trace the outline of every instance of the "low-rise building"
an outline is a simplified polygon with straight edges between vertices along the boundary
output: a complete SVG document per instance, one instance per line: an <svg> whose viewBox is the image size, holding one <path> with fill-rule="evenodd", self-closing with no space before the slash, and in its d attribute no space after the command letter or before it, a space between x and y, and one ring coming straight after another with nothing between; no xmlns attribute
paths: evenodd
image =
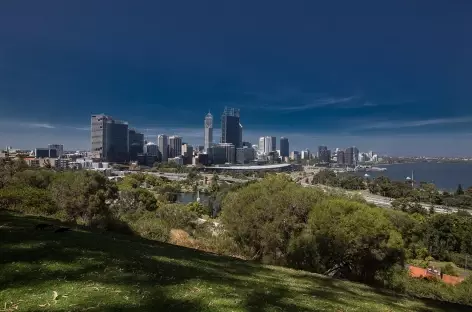
<svg viewBox="0 0 472 312"><path fill-rule="evenodd" d="M177 157L170 158L169 157L168 162L172 162L177 164L182 165L184 164L184 161L182 157L181 156L177 156Z"/></svg>
<svg viewBox="0 0 472 312"><path fill-rule="evenodd" d="M254 160L256 157L256 151L251 147L250 147L245 146L245 147L236 149L236 163L241 164L247 164Z"/></svg>

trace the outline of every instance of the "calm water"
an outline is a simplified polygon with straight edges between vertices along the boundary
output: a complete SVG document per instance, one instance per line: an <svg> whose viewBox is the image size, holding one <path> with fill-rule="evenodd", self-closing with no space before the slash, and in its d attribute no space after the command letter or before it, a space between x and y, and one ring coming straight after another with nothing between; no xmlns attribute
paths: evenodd
<svg viewBox="0 0 472 312"><path fill-rule="evenodd" d="M367 172L371 177L384 176L388 177L392 180L403 180L407 177L411 177L412 170L414 172L414 179L419 183L420 181L431 182L435 184L439 189L451 191L456 191L458 184L462 184L463 188L466 188L472 185L472 163L413 163L411 164L398 164L382 166L378 166L387 168L387 171L383 172Z"/></svg>
<svg viewBox="0 0 472 312"><path fill-rule="evenodd" d="M194 193L179 193L177 198L177 202L183 203L185 204L196 201L196 196L198 196ZM205 203L208 201L208 197L206 194L200 193L200 201L201 203Z"/></svg>

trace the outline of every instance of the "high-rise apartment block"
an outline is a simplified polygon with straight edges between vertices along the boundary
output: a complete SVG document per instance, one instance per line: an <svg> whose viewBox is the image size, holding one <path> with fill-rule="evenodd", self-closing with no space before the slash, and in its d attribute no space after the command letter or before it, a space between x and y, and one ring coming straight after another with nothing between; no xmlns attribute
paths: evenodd
<svg viewBox="0 0 472 312"><path fill-rule="evenodd" d="M168 158L174 158L180 156L181 156L182 150L182 137L174 135L169 137L169 153Z"/></svg>
<svg viewBox="0 0 472 312"><path fill-rule="evenodd" d="M168 160L169 154L168 156L169 147L168 136L164 134L159 134L158 137L157 141L158 141L159 159L163 162L167 162Z"/></svg>
<svg viewBox="0 0 472 312"><path fill-rule="evenodd" d="M204 127L204 151L206 152L209 147L213 144L213 117L211 113L209 113L205 116Z"/></svg>
<svg viewBox="0 0 472 312"><path fill-rule="evenodd" d="M91 116L91 143L92 147L91 150L93 154L94 152L96 157L104 161L121 163L129 161L129 143L128 138L129 134L128 127L128 123L123 121L115 120L112 117L101 114Z"/></svg>
<svg viewBox="0 0 472 312"><path fill-rule="evenodd" d="M279 145L280 151L280 155L282 158L283 159L285 157L289 157L289 143L288 138L284 137L281 137L280 140L280 147Z"/></svg>

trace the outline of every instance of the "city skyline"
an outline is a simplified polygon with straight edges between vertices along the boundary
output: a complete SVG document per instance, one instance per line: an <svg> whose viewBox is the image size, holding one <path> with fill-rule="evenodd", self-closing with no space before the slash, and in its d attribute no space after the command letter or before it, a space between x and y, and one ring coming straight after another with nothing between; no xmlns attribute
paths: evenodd
<svg viewBox="0 0 472 312"><path fill-rule="evenodd" d="M273 1L213 3L189 3L185 5L145 1L130 14L126 1L116 0L110 12L107 1L90 5L84 2L49 4L31 2L28 6L16 2L0 3L0 110L0 146L13 145L19 148L31 148L59 142L67 149L88 149L91 114L101 112L124 119L147 135L163 133L182 135L189 144L204 142L202 120L209 109L214 115L214 143L221 135L219 116L225 106L240 108L243 112L244 139L253 143L262 135L289 137L291 150L314 149L319 145L338 147L356 145L362 150L372 150L391 155L472 156L472 95L469 91L472 69L472 40L471 2L411 1L355 3L346 0L341 4L305 1L288 4L278 0Z"/></svg>

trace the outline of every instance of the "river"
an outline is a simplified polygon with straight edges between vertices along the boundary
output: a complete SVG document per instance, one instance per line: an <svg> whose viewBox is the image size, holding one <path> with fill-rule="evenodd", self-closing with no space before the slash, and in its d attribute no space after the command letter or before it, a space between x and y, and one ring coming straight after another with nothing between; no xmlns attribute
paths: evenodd
<svg viewBox="0 0 472 312"><path fill-rule="evenodd" d="M412 170L414 173L414 180L418 183L422 181L434 183L439 189L449 191L455 191L460 183L464 189L472 185L472 163L430 163L423 162L419 163L396 164L380 166L379 167L387 168L387 171L381 172L367 172L373 178L380 176L385 176L393 180L404 180L412 175ZM364 172L359 172L358 175L364 175Z"/></svg>
<svg viewBox="0 0 472 312"><path fill-rule="evenodd" d="M185 204L196 201L197 195L194 193L179 193L177 197L177 202L183 203ZM208 200L208 195L204 194L205 193L200 192L199 197L200 195L200 202L202 203L206 203Z"/></svg>

